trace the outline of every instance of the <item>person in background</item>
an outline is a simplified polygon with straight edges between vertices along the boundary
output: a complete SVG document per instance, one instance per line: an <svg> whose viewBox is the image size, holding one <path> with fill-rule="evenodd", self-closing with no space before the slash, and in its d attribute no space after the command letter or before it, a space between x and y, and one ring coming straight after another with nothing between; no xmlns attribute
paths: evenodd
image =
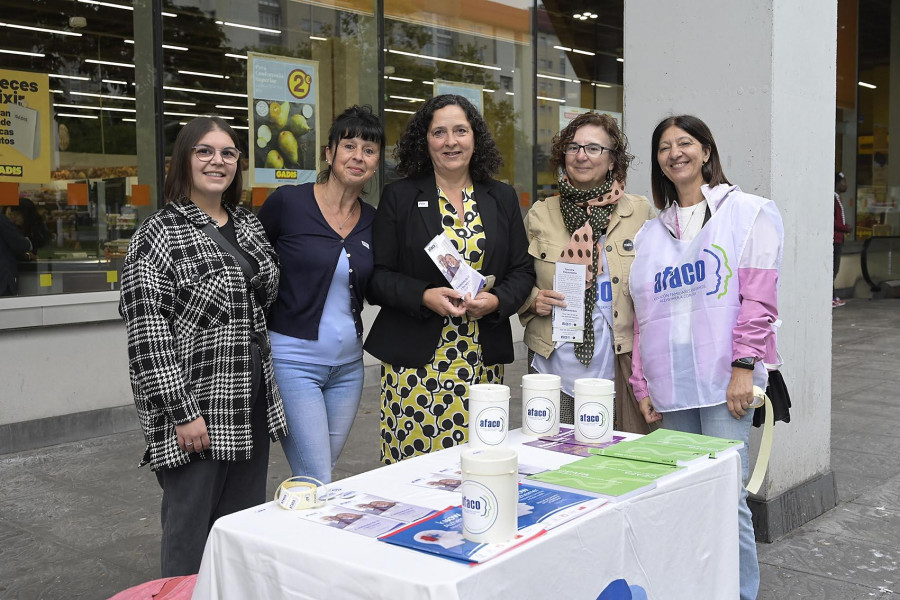
<svg viewBox="0 0 900 600"><path fill-rule="evenodd" d="M841 171L835 174L834 205L834 229L833 278L833 284L836 278L840 268L843 244L845 234L852 232L852 228L846 224L846 218L840 196L843 193L847 191L847 184L845 176ZM843 306L847 303L838 297L833 286L832 308Z"/></svg>
<svg viewBox="0 0 900 600"><path fill-rule="evenodd" d="M515 360L509 319L525 301L535 281L516 191L511 187L492 178L503 162L483 118L468 100L458 95L441 95L426 101L410 119L396 146L397 170L407 177L385 187L374 223L375 265L368 298L381 307L364 348L382 361L381 434L382 461L389 463L463 443L467 440L469 384L502 382L503 364ZM486 277L485 287L474 298L454 290L424 249L439 233L449 238L468 265Z"/></svg>
<svg viewBox="0 0 900 600"><path fill-rule="evenodd" d="M30 240L32 245L32 253L45 246L51 241L52 235L46 226L35 205L30 199L20 197L18 206L11 206L6 208L6 216L19 228L20 232Z"/></svg>
<svg viewBox="0 0 900 600"><path fill-rule="evenodd" d="M574 415L574 380L578 378L601 378L615 381L615 430L646 434L650 429L640 412L630 384L633 334L633 305L628 289L629 272L634 255L634 236L653 213L647 198L624 193L626 173L632 157L627 150L627 140L613 117L589 112L577 117L553 138L551 150L551 168L558 171L560 195L536 203L525 216L525 224L530 243L529 251L534 261L537 279L529 297L519 311L520 319L525 326L525 342L529 349L529 372L558 374L562 379L560 417L562 422L572 424ZM552 341L552 307L565 307L564 294L553 289L556 261L581 262L587 266L587 285L584 298L586 334L582 343ZM569 252L577 258L566 258Z"/></svg>
<svg viewBox="0 0 900 600"><path fill-rule="evenodd" d="M635 332L632 384L647 423L662 421L664 428L742 441L740 453L743 481L748 478L750 430L753 419L754 384L765 390L768 376L764 363L778 363L776 353L777 293L783 246L783 224L773 201L745 193L726 179L712 134L706 124L696 116L684 115L665 118L652 133L651 184L655 206L661 210L658 218L647 222L636 237L630 284L635 310ZM741 486L738 506L740 599L755 599L760 582L754 531L745 488Z"/></svg>
<svg viewBox="0 0 900 600"><path fill-rule="evenodd" d="M199 117L187 123L177 135L163 191L167 205L144 221L132 238L123 267L119 310L125 321L128 344L130 378L138 413L147 444L141 465L150 464L162 489L162 577L170 577L198 572L208 533L217 518L266 501L269 438L283 438L287 433L281 398L275 383L264 314L277 295L280 264L258 220L251 212L238 206L242 190L237 134L219 117Z"/></svg>
<svg viewBox="0 0 900 600"><path fill-rule="evenodd" d="M258 215L270 241L281 260L282 272L278 297L268 316L276 380L283 397L290 435L281 442L294 476L310 476L328 484L332 479L332 471L346 441L357 412L363 388L362 314L364 297L373 268L372 231L375 209L359 197L376 171L386 138L381 122L368 106L352 106L339 115L331 126L324 152L326 168L319 173L316 183L280 187L266 200Z"/></svg>
<svg viewBox="0 0 900 600"><path fill-rule="evenodd" d="M31 242L4 213L0 211L0 296L15 296L18 292L18 268L17 261L22 260L27 260L33 249Z"/></svg>

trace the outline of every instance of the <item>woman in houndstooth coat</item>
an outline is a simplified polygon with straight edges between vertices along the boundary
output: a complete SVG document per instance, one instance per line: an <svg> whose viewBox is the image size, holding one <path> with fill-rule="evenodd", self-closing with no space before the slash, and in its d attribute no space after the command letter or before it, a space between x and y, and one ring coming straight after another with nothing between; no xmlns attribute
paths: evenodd
<svg viewBox="0 0 900 600"><path fill-rule="evenodd" d="M202 117L189 122L177 136L164 188L167 206L145 220L132 239L123 268L120 311L126 323L131 383L147 446L141 465L149 463L162 488L162 577L197 573L209 530L216 518L264 502L270 438L277 441L287 433L281 397L274 382L264 312L276 298L280 263L254 214L237 206L242 187L238 139L229 125L217 117Z"/></svg>

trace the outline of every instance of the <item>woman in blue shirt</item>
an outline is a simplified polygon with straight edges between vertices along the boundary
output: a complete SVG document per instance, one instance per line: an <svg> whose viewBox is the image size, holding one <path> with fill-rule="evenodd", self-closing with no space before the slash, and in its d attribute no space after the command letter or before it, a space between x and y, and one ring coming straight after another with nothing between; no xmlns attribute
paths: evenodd
<svg viewBox="0 0 900 600"><path fill-rule="evenodd" d="M282 273L278 296L268 318L276 380L283 397L290 435L281 442L294 475L310 476L328 484L331 480L332 469L345 443L357 411L363 387L362 332L361 310L373 266L372 227L375 209L359 199L364 186L373 176L385 143L384 127L368 106L352 106L339 115L331 126L325 151L326 169L319 173L316 183L280 187L267 199L258 216L281 261Z"/></svg>

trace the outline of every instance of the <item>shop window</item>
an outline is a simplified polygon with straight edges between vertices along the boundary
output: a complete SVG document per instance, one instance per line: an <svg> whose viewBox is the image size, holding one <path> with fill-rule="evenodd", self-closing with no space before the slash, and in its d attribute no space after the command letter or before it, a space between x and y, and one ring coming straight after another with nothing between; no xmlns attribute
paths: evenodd
<svg viewBox="0 0 900 600"><path fill-rule="evenodd" d="M622 68L618 62L623 44L623 6L621 2L595 3L585 18L575 17L579 10L569 2L558 0L546 0L537 3L537 15L539 48L537 64L538 98L537 118L539 134L537 138L535 152L538 157L537 170L537 197L543 197L556 193L556 174L551 172L546 159L550 155L551 138L569 121L580 112L591 110L609 112L620 118L623 109Z"/></svg>
<svg viewBox="0 0 900 600"><path fill-rule="evenodd" d="M157 141L167 157L180 127L196 115L219 114L232 125L241 139L241 147L260 166L274 148L271 139L261 145L248 109L247 52L263 53L318 66L315 103L302 108L308 127L297 126L295 170L311 178L318 169L323 137L335 113L351 104L378 104L376 36L373 0L353 0L349 11L327 2L224 2L166 1L163 22L164 113L137 114L136 66L151 64L154 52L133 36L133 15L129 2L87 4L63 0L24 3L1 0L4 22L0 27L4 48L18 53L0 53L0 67L6 79L37 79L40 93L24 102L28 110L39 108L36 121L43 127L37 151L47 158L39 174L17 179L0 174L0 215L33 240L34 251L17 257L18 295L118 290L120 268L131 237L141 221L163 204L162 200L149 192L157 177L153 144L138 144L137 131L153 131L158 118L163 118L163 139ZM242 160L245 185L243 204L256 209L265 199L271 184L251 184L251 160Z"/></svg>
<svg viewBox="0 0 900 600"><path fill-rule="evenodd" d="M842 112L855 121L855 143L849 149L847 143L839 144L843 163L836 166L845 171L850 189L842 198L846 212L852 218L855 214L854 233L859 240L874 236L900 236L900 160L891 149L891 142L900 138L900 112L897 99L900 91L892 87L890 83L898 81L897 72L900 67L892 57L891 47L896 48L900 42L900 30L896 13L900 8L896 2L860 2L858 9L858 30L867 34L858 36L858 76L850 83L856 94L856 105L844 108ZM855 48L842 46L839 32L838 70L840 75L842 55L855 53ZM839 123L838 131L846 135L853 130ZM842 87L839 82L839 105L843 97L840 93ZM844 16L839 8L839 24ZM855 163L851 159L855 152Z"/></svg>
<svg viewBox="0 0 900 600"><path fill-rule="evenodd" d="M385 118L389 146L395 145L410 116L428 99L439 93L456 93L470 98L479 106L504 159L504 165L496 177L511 184L525 197L529 197L532 188L531 147L531 116L533 108L527 90L531 90L530 10L515 3L474 0L425 0L417 4L417 11L410 12L408 3L400 0L385 0ZM393 156L386 156L387 178L397 178Z"/></svg>

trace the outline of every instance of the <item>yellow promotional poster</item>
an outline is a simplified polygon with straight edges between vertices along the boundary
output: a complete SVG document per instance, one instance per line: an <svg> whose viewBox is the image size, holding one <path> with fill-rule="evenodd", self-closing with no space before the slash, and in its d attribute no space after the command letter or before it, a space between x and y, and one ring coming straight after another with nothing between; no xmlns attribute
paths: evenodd
<svg viewBox="0 0 900 600"><path fill-rule="evenodd" d="M250 149L250 182L252 187L275 187L286 183L297 184L314 181L316 177L319 147L318 104L318 62L248 52L248 78Z"/></svg>
<svg viewBox="0 0 900 600"><path fill-rule="evenodd" d="M0 69L0 182L42 183L50 181L50 158L51 154L50 133L51 120L49 82L47 74Z"/></svg>

